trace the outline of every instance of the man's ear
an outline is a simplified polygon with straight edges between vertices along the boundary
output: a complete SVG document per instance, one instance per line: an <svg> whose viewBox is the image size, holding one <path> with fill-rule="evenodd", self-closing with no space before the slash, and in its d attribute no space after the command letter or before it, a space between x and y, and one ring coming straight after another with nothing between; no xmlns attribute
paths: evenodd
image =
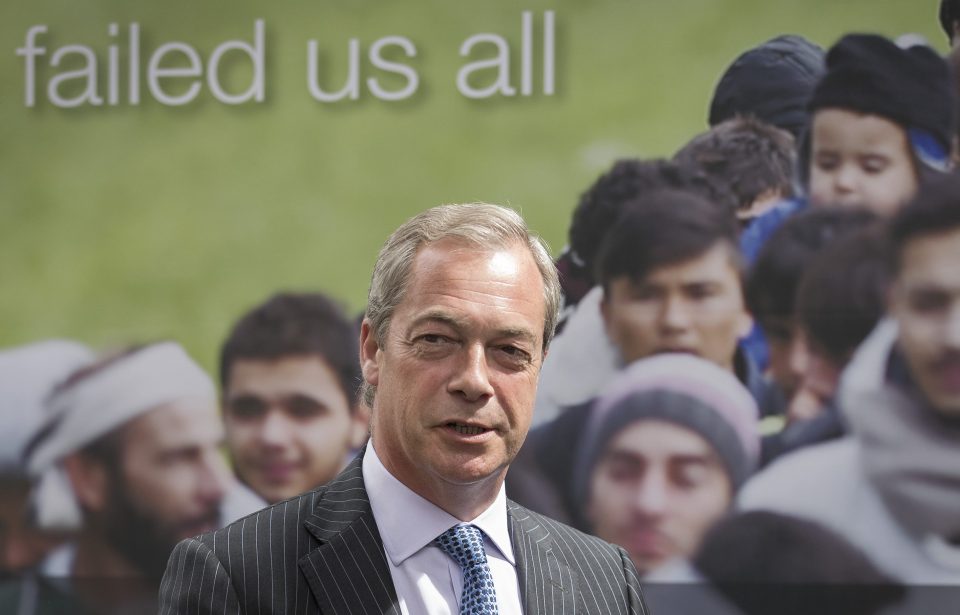
<svg viewBox="0 0 960 615"><path fill-rule="evenodd" d="M69 479L76 498L82 509L98 512L105 508L109 495L107 469L104 463L79 453L75 453L65 458L63 462L64 470Z"/></svg>
<svg viewBox="0 0 960 615"><path fill-rule="evenodd" d="M381 358L379 341L378 343L371 324L368 319L364 318L361 325L360 338L360 364L363 377L367 384L376 387L379 383L379 362Z"/></svg>

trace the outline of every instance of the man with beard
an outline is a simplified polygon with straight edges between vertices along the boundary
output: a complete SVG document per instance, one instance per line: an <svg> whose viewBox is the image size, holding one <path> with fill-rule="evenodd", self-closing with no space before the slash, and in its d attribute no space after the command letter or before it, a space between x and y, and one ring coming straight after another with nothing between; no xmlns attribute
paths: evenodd
<svg viewBox="0 0 960 615"><path fill-rule="evenodd" d="M213 383L197 364L175 343L166 342L143 346L100 361L76 373L54 391L48 402L49 418L28 449L30 473L39 478L36 503L40 522L46 526L69 525L79 515L83 521L75 542L52 554L44 566L45 574L70 578L68 592L92 609L151 609L167 557L177 541L220 526L222 504L233 481L220 450L224 438Z"/></svg>

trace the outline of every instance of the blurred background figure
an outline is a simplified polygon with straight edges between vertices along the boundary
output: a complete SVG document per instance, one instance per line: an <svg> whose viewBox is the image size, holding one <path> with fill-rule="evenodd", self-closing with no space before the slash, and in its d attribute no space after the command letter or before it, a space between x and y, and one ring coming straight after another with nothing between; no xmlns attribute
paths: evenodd
<svg viewBox="0 0 960 615"><path fill-rule="evenodd" d="M792 198L794 194L793 180L796 158L794 137L788 132L750 116L735 116L716 125L708 131L697 135L674 155L674 160L683 166L698 169L718 183L727 185L737 200L736 214L742 228L747 227L753 219L764 213L782 200Z"/></svg>
<svg viewBox="0 0 960 615"><path fill-rule="evenodd" d="M877 227L870 227L838 239L823 249L812 261L801 279L796 297L796 339L789 361L800 377L798 387L791 400L786 414L787 426L780 435L779 455L799 447L840 437L846 430L835 407L835 396L841 374L855 351L879 322L885 311L888 276L884 238ZM775 452L767 446L767 455Z"/></svg>
<svg viewBox="0 0 960 615"><path fill-rule="evenodd" d="M30 570L53 548L64 540L68 534L39 527L31 516L29 506L31 486L23 456L25 446L44 420L44 402L55 386L77 369L93 360L93 352L78 343L60 340L50 340L0 351L0 579Z"/></svg>
<svg viewBox="0 0 960 615"><path fill-rule="evenodd" d="M637 204L637 200L661 190L678 190L699 195L721 210L731 212L737 207L735 198L726 185L678 163L661 159L644 160L624 159L618 161L581 196L569 230L569 245L557 261L564 293L564 310L558 332L542 368L534 413L534 426L553 420L564 408L591 401L603 381L616 371L619 360L605 333L600 308L603 292L597 277L597 258L605 239L623 215Z"/></svg>
<svg viewBox="0 0 960 615"><path fill-rule="evenodd" d="M890 319L882 322L860 346L842 375L838 398L839 409L850 430L850 437L790 453L753 478L742 490L740 505L745 509L763 509L797 515L827 525L866 553L875 566L903 583L960 585L960 521L956 506L960 493L960 270L960 176L951 175L923 186L915 201L900 211L891 222L888 239L893 273L888 302Z"/></svg>
<svg viewBox="0 0 960 615"><path fill-rule="evenodd" d="M778 36L744 52L723 72L715 88L709 107L708 125L714 127L737 116L750 116L788 132L798 140L809 122L807 105L811 92L824 71L823 61L824 53L820 47L801 36L791 34Z"/></svg>
<svg viewBox="0 0 960 615"><path fill-rule="evenodd" d="M73 373L48 399L48 417L27 449L29 471L39 480L35 503L40 523L46 527L79 527L75 540L51 553L42 565L43 575L70 579L56 588L77 598L78 607L148 609L155 605L157 584L176 542L222 525L224 500L235 483L222 455L223 434L213 382L177 343L163 342L137 347L102 359ZM123 577L123 583L109 585L102 580Z"/></svg>
<svg viewBox="0 0 960 615"><path fill-rule="evenodd" d="M738 229L732 208L709 201L692 192L666 189L634 200L604 241L596 262L600 294L599 314L603 328L593 334L604 353L590 355L596 365L580 374L568 372L588 401L563 408L555 420L531 431L507 477L508 495L538 512L570 520L577 527L587 527L580 516L581 502L569 483L575 459L571 452L579 448L596 399L623 367L657 354L684 353L703 358L731 374L749 391L763 414L781 410L770 406L781 399L771 397L769 384L738 348L738 341L753 324L744 304L741 265L737 244ZM574 321L561 338L575 331ZM529 490L530 483L542 485L538 491Z"/></svg>
<svg viewBox="0 0 960 615"><path fill-rule="evenodd" d="M626 368L599 398L592 413L573 476L588 528L597 536L626 548L641 574L648 574L676 558L692 557L706 532L727 513L739 488L755 469L759 453L759 439L756 429L758 414L755 402L744 386L727 370L705 360L687 355L664 355L639 361Z"/></svg>
<svg viewBox="0 0 960 615"><path fill-rule="evenodd" d="M960 74L960 0L941 0L939 10L939 21L950 45L946 58L952 69L952 79L955 90L956 112L955 118L960 119ZM955 125L952 144L953 160L953 167L960 161L960 120Z"/></svg>
<svg viewBox="0 0 960 615"><path fill-rule="evenodd" d="M828 51L826 73L814 90L809 106L813 114L810 134L808 168L800 167L809 181L810 202L816 206L864 206L884 216L892 215L912 197L921 183L948 169L954 128L955 91L946 62L927 46L914 46L904 49L882 36L867 34L852 34L844 37Z"/></svg>
<svg viewBox="0 0 960 615"><path fill-rule="evenodd" d="M733 515L717 523L707 534L692 561L695 572L710 583L745 615L766 615L770 613L804 615L814 609L816 613L827 615L876 615L901 602L906 594L905 588L873 565L863 552L846 541L842 536L815 522L766 511L753 511Z"/></svg>
<svg viewBox="0 0 960 615"><path fill-rule="evenodd" d="M359 399L360 372L357 329L337 304L320 293L280 293L250 310L236 323L222 347L220 369L224 415L228 444L237 476L270 504L295 496L327 482L337 475L367 438L369 413Z"/></svg>

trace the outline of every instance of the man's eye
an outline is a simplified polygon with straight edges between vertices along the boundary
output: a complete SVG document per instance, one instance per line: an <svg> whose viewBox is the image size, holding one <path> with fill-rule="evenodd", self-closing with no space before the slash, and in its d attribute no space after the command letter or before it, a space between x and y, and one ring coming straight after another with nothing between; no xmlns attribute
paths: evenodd
<svg viewBox="0 0 960 615"><path fill-rule="evenodd" d="M815 164L818 169L825 171L832 170L838 166L838 160L835 156L822 155L815 157Z"/></svg>
<svg viewBox="0 0 960 615"><path fill-rule="evenodd" d="M714 296L719 293L717 289L714 285L708 284L697 284L688 288L687 293L690 298L694 300L704 300Z"/></svg>
<svg viewBox="0 0 960 615"><path fill-rule="evenodd" d="M672 468L671 477L673 483L679 487L687 489L693 488L702 483L705 477L707 470L704 464L698 463L683 463Z"/></svg>
<svg viewBox="0 0 960 615"><path fill-rule="evenodd" d="M450 338L440 334L434 334L424 334L418 337L416 341L425 345L441 345L451 342Z"/></svg>
<svg viewBox="0 0 960 615"><path fill-rule="evenodd" d="M507 361L514 365L521 366L527 365L532 359L531 355L526 351L513 345L503 345L498 348L498 351L504 355Z"/></svg>
<svg viewBox="0 0 960 615"><path fill-rule="evenodd" d="M910 306L914 311L924 313L934 313L945 309L949 303L949 299L942 293L930 292L920 292L910 295Z"/></svg>
<svg viewBox="0 0 960 615"><path fill-rule="evenodd" d="M230 413L234 418L248 420L256 419L264 414L267 406L262 400L254 397L241 397L229 402L229 407Z"/></svg>
<svg viewBox="0 0 960 615"><path fill-rule="evenodd" d="M296 395L289 399L286 404L287 410L293 417L303 419L312 418L321 415L326 407L313 398L301 395Z"/></svg>

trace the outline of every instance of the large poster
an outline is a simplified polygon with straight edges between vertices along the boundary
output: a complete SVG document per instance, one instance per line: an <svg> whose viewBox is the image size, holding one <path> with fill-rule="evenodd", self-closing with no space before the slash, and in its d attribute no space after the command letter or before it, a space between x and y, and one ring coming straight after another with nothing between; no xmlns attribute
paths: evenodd
<svg viewBox="0 0 960 615"><path fill-rule="evenodd" d="M0 118L3 127L0 193L0 346L62 335L99 345L169 337L180 340L209 367L230 319L278 288L325 289L361 311L375 253L390 230L413 213L438 203L482 200L512 205L559 251L578 195L619 156L667 156L705 126L709 98L719 74L742 50L782 33L797 33L827 47L846 31L917 32L945 50L933 3L876 2L710 1L682 0L670 3L609 1L508 3L414 2L231 3L230 7L181 2L14 2L3 7Z"/></svg>

